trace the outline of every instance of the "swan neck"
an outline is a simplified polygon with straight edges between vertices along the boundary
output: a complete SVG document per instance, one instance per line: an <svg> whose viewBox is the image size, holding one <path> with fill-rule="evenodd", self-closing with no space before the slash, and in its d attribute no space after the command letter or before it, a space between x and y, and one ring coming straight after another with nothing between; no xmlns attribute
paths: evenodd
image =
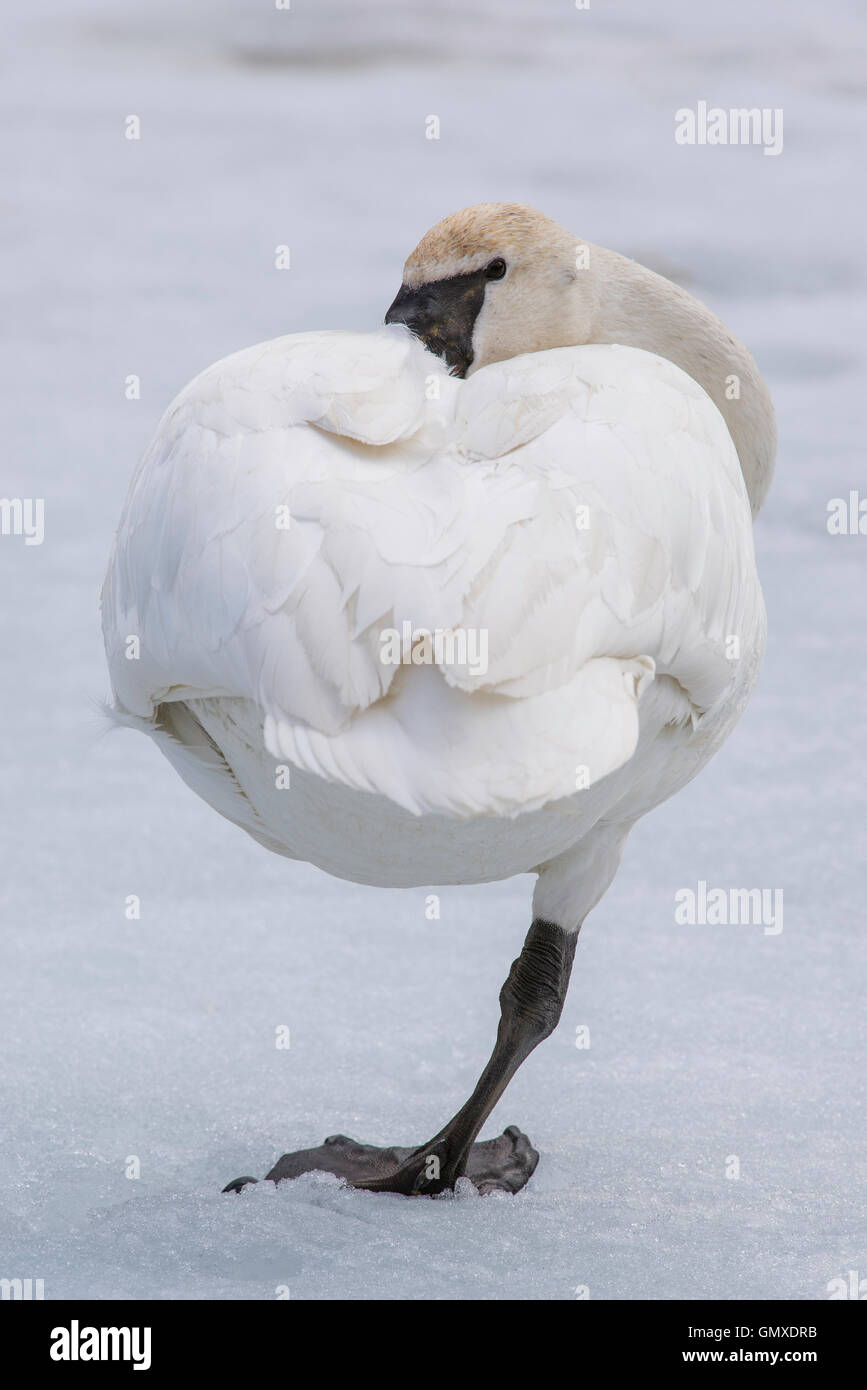
<svg viewBox="0 0 867 1390"><path fill-rule="evenodd" d="M596 318L591 341L637 347L672 361L702 386L721 412L736 448L754 517L761 507L773 476L776 450L776 429L770 393L749 351L708 308L682 288L629 259L601 248L591 248L591 264L596 266L597 299Z"/></svg>

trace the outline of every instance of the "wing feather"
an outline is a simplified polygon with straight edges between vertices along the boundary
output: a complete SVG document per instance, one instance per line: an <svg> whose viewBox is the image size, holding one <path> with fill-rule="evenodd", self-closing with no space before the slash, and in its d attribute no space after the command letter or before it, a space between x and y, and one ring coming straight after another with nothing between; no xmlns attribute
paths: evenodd
<svg viewBox="0 0 867 1390"><path fill-rule="evenodd" d="M310 334L277 340L226 359L197 378L170 408L132 484L103 595L105 637L117 706L145 720L165 701L219 695L247 698L259 706L270 753L325 777L385 794L415 812L510 815L572 793L580 766L596 780L626 763L638 743L640 694L655 675L670 675L684 691L683 717L697 721L728 694L735 679L729 638L739 636L742 660L760 660L764 613L753 566L750 511L734 446L719 412L701 388L673 364L638 350L609 346L560 349L494 364L458 383L402 329L371 334ZM382 662L384 630L471 632L487 644L484 662L453 651L434 668ZM127 637L140 638L139 657L127 659Z"/></svg>

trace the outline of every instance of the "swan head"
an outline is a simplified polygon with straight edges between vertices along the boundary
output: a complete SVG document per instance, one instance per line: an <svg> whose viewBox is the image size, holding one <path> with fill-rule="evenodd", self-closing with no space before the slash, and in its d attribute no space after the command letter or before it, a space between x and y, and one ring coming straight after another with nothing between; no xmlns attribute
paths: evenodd
<svg viewBox="0 0 867 1390"><path fill-rule="evenodd" d="M403 323L461 378L489 364L536 351L589 344L622 344L657 354L676 364L702 386L721 412L736 448L754 515L759 510L773 475L776 447L774 414L769 392L748 350L710 310L681 287L613 251L586 243L540 212L520 204L496 203L468 207L442 220L426 234L405 263L402 286L384 318L387 323Z"/></svg>
<svg viewBox="0 0 867 1390"><path fill-rule="evenodd" d="M593 281L577 267L576 248L582 246L576 237L544 214L520 204L492 203L466 208L442 220L426 234L405 263L401 287L385 317L385 323L403 323L449 366L454 376L465 377L484 365L525 353L589 341L596 308Z"/></svg>

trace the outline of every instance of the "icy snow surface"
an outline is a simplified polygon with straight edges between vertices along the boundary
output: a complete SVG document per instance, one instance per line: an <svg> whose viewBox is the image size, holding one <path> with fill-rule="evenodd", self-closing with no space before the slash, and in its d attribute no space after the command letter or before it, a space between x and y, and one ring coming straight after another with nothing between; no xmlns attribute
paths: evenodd
<svg viewBox="0 0 867 1390"><path fill-rule="evenodd" d="M44 545L3 537L3 868L0 1277L44 1278L46 1296L271 1299L283 1284L294 1298L571 1299L585 1285L593 1298L823 1298L833 1277L867 1267L865 1233L864 538L828 536L827 500L864 487L864 9L844 0L808 7L772 0L598 4L579 12L565 0L429 5L294 0L288 13L235 0L122 7L100 0L21 5L4 71L3 495L46 498ZM532 202L588 238L640 258L703 296L751 346L773 389L780 419L780 467L757 537L770 621L770 648L758 694L728 746L692 786L637 827L617 882L584 928L562 1025L521 1070L484 1133L519 1122L543 1153L536 1176L521 1196L410 1201L351 1191L323 1175L223 1198L221 1185L339 1130L373 1142L420 1143L466 1098L494 1038L499 986L528 926L530 880L443 893L440 921L425 920L424 893L358 889L269 855L197 800L144 738L103 732L95 703L106 694L96 596L130 473L169 398L198 370L231 350L287 331L376 325L399 285L402 260L428 226L455 207L492 198ZM785 108L785 152L675 145L674 110L698 102ZM674 893L697 884L784 889L784 930L675 926ZM274 247L291 245L292 271L274 271ZM122 138L129 113L142 117L141 141ZM141 401L125 401L123 381L141 375ZM423 138L429 113L441 117L440 141ZM124 916L129 894L141 897L140 921ZM274 1046L279 1025L292 1029L289 1051Z"/></svg>

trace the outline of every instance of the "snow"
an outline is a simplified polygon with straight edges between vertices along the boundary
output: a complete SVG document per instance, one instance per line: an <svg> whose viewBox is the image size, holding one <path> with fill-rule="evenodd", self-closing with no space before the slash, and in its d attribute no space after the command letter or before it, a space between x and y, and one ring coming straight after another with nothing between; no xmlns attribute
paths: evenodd
<svg viewBox="0 0 867 1390"><path fill-rule="evenodd" d="M495 0L438 6L295 2L288 13L229 0L121 9L103 0L50 0L14 20L18 51L4 72L6 312L0 363L5 388L3 495L45 498L45 544L0 538L4 609L4 792L0 1277L44 1278L46 1298L302 1298L517 1299L626 1298L824 1298L831 1279L867 1265L865 1230L864 638L864 537L828 535L826 503L864 484L863 13L847 0L809 7L738 0L712 10L681 0L591 6ZM96 610L99 586L130 471L169 399L196 371L231 350L290 330L374 326L395 294L404 257L429 225L457 206L498 197L532 202L583 235L671 273L708 301L752 348L774 391L782 436L778 476L756 534L771 631L761 686L731 742L693 785L637 827L616 883L584 927L562 1025L523 1067L483 1133L520 1123L543 1154L536 1176L519 1197L407 1199L351 1191L321 1174L224 1198L222 1184L338 1130L372 1142L421 1143L465 1099L494 1039L499 986L529 924L530 880L442 893L440 920L425 919L425 891L360 890L269 855L197 801L144 738L104 732L96 702L107 693ZM784 108L785 152L675 145L673 112L699 102ZM784 889L784 929L676 925L673 895L698 884ZM292 270L274 270L274 246L291 245ZM140 115L142 140L124 140L123 120ZM141 401L123 397L128 374L141 375ZM428 114L441 117L440 141L423 138ZM140 920L124 915L131 894L141 898ZM291 1048L274 1046L279 1026L290 1026Z"/></svg>

